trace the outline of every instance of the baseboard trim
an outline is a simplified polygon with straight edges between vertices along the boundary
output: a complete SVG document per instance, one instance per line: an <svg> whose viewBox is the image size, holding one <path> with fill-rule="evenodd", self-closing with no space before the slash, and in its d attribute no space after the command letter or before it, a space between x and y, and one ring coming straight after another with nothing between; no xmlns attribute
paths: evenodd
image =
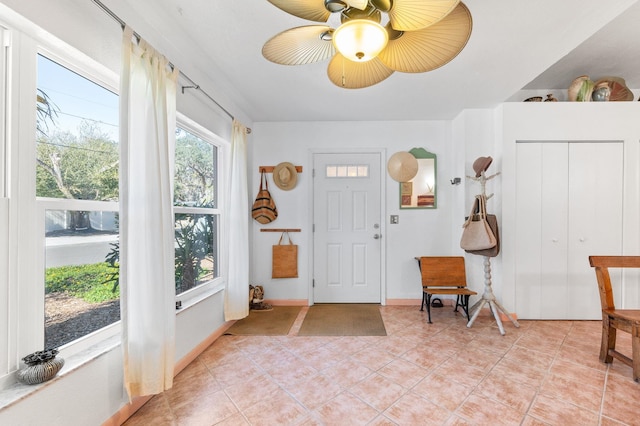
<svg viewBox="0 0 640 426"><path fill-rule="evenodd" d="M421 304L421 299L387 299L386 301L386 305L389 306L420 306Z"/></svg>

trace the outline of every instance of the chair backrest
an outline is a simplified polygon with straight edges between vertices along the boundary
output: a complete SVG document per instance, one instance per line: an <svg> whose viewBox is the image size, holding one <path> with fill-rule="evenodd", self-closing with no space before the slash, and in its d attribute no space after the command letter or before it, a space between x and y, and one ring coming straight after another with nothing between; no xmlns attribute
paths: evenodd
<svg viewBox="0 0 640 426"><path fill-rule="evenodd" d="M590 266L595 267L595 271L598 284L602 310L603 309L615 309L614 297L611 284L611 280L608 268L640 268L640 256L589 256Z"/></svg>
<svg viewBox="0 0 640 426"><path fill-rule="evenodd" d="M419 257L423 287L466 287L466 277L464 257L460 256L450 256L430 257Z"/></svg>

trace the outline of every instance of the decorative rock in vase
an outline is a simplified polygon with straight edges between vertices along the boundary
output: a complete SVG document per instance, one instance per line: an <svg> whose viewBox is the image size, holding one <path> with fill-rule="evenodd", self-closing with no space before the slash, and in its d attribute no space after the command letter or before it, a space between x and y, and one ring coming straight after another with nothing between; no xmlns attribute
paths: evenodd
<svg viewBox="0 0 640 426"><path fill-rule="evenodd" d="M17 372L17 379L21 382L27 384L37 384L45 382L56 376L56 375L64 365L64 359L55 357L58 353L58 349L51 349L43 351L38 351L26 356L22 359L27 366Z"/></svg>

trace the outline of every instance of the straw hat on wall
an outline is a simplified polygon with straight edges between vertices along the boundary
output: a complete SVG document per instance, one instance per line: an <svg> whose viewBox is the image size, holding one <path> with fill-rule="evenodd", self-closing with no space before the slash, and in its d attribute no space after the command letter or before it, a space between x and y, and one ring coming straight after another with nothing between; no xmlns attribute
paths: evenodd
<svg viewBox="0 0 640 426"><path fill-rule="evenodd" d="M386 167L391 178L399 182L405 182L409 181L415 177L418 171L418 161L411 153L402 151L396 153L391 156Z"/></svg>
<svg viewBox="0 0 640 426"><path fill-rule="evenodd" d="M296 187L297 181L297 171L295 167L296 166L289 162L283 162L274 167L273 173L273 180L276 186L283 190L287 191L292 189Z"/></svg>

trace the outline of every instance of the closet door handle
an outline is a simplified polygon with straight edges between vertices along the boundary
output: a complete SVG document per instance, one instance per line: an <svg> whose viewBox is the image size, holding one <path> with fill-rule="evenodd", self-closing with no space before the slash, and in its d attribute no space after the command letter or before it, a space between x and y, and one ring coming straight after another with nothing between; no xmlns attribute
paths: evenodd
<svg viewBox="0 0 640 426"><path fill-rule="evenodd" d="M586 239L584 237L580 237L579 240L581 242L585 242Z"/></svg>
<svg viewBox="0 0 640 426"><path fill-rule="evenodd" d="M557 243L558 241L558 239L557 238L553 238L552 241L553 243Z"/></svg>

